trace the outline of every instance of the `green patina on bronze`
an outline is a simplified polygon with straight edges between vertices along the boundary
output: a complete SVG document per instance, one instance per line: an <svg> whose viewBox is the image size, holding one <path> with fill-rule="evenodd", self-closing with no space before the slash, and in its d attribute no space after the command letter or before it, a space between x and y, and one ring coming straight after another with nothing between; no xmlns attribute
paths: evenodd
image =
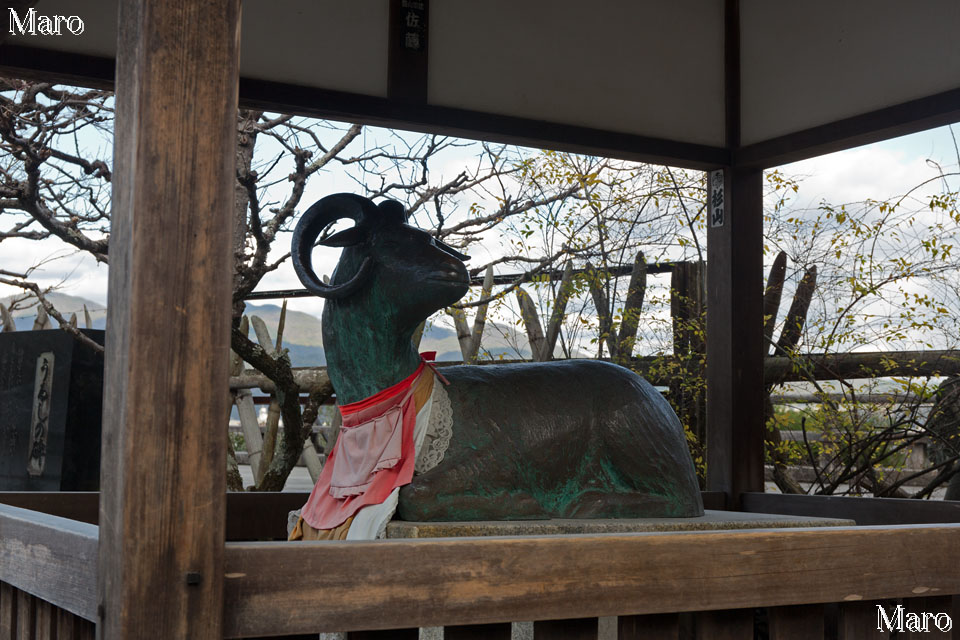
<svg viewBox="0 0 960 640"><path fill-rule="evenodd" d="M424 521L498 520L552 518L684 517L702 515L704 507L680 422L664 398L644 380L624 367L596 361L577 360L526 364L445 367L443 372L451 384L446 388L453 410L453 439L440 464L401 489L398 514L401 519ZM294 235L293 261L304 285L328 299L323 312L323 335L330 377L340 403L356 402L404 379L415 371L421 361L410 339L417 325L432 313L455 302L467 291L469 279L460 254L403 221L402 210L395 202L376 205L357 196L341 194L323 199L308 211ZM321 285L303 255L311 249L321 230L339 217L353 217L357 225L324 241L323 245L345 247L330 285Z"/></svg>

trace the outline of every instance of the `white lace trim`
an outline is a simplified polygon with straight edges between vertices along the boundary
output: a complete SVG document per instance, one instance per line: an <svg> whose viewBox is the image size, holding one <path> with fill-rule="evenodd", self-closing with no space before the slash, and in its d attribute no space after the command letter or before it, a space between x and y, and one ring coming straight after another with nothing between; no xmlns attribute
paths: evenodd
<svg viewBox="0 0 960 640"><path fill-rule="evenodd" d="M424 440L418 451L415 463L415 474L422 474L434 468L442 461L451 441L453 430L452 406L443 384L439 379L435 379L431 400L432 406Z"/></svg>

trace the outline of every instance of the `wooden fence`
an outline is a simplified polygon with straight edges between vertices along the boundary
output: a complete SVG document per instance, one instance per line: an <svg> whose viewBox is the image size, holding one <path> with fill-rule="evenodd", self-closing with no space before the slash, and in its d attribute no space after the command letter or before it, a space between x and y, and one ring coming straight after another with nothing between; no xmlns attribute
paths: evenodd
<svg viewBox="0 0 960 640"><path fill-rule="evenodd" d="M417 637L416 627L446 626L444 638L510 638L510 621L534 621L534 638L597 639L599 617L616 616L617 639L659 638L750 639L765 628L772 639L891 637L877 631L877 604L918 612L948 613L955 622L960 611L960 523L960 503L748 494L743 501L746 510L809 512L884 522L881 526L766 530L303 543L278 542L286 509L304 494L228 494L228 533L223 574L225 638L314 637L321 631L349 631L352 639ZM96 587L98 532L96 525L14 506L18 504L95 521L98 494L0 494L0 639L92 638L97 609ZM916 637L960 637L953 631ZM892 521L927 524L888 524Z"/></svg>

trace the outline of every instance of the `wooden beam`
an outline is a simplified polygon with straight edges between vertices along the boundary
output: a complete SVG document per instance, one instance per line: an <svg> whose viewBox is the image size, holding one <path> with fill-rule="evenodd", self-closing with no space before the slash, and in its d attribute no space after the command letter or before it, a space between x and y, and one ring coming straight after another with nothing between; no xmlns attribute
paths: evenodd
<svg viewBox="0 0 960 640"><path fill-rule="evenodd" d="M102 608L98 634L103 639L149 637L207 639L222 637L222 571L225 503L226 431L216 428L228 411L228 395L212 391L226 388L228 378L233 217L240 7L239 0L124 0L120 2L112 218L110 244L108 336L106 359L100 513L99 597Z"/></svg>
<svg viewBox="0 0 960 640"><path fill-rule="evenodd" d="M0 58L0 76L47 82L56 82L85 87L110 90L114 89L115 63L113 59L104 57L15 45L8 43L2 45L2 58Z"/></svg>
<svg viewBox="0 0 960 640"><path fill-rule="evenodd" d="M795 358L781 356L769 357L764 360L764 375L766 384L778 384L784 382L809 380L811 375L818 380L885 377L883 376L947 376L960 374L960 350L928 350L924 351L856 352L832 354L803 354Z"/></svg>
<svg viewBox="0 0 960 640"><path fill-rule="evenodd" d="M75 521L96 525L98 520L99 498L99 492L0 492L0 504L27 509Z"/></svg>
<svg viewBox="0 0 960 640"><path fill-rule="evenodd" d="M741 119L741 48L740 25L740 0L724 0L724 55L725 137L727 149L737 149L740 145Z"/></svg>
<svg viewBox="0 0 960 640"><path fill-rule="evenodd" d="M835 496L747 493L742 496L741 503L743 510L748 512L820 517L853 519L859 525L885 525L951 523L960 523L960 501L926 500Z"/></svg>
<svg viewBox="0 0 960 640"><path fill-rule="evenodd" d="M763 405L764 367L762 299L763 295L762 246L762 170L729 168L710 172L708 245L707 358L707 490L727 492L730 497L729 508L737 509L739 494L746 491L762 491L764 486L763 463Z"/></svg>
<svg viewBox="0 0 960 640"><path fill-rule="evenodd" d="M390 100L425 104L427 100L428 74L428 42L429 0L390 0L389 11L389 24L387 93Z"/></svg>
<svg viewBox="0 0 960 640"><path fill-rule="evenodd" d="M282 543L230 543L226 544L225 638L350 630L493 623L515 620L534 620L746 608L901 597L922 588L938 595L959 594L960 525L918 525L872 529L847 527L723 532L657 533L358 542Z"/></svg>
<svg viewBox="0 0 960 640"><path fill-rule="evenodd" d="M96 597L98 538L97 526L6 505L0 505L0 581L38 597L72 613L90 620L96 619L97 601Z"/></svg>
<svg viewBox="0 0 960 640"><path fill-rule="evenodd" d="M566 268L546 270L534 274L526 273L499 274L492 277L492 285L512 285L529 282L535 279L540 283L544 280L556 282L561 282L566 272ZM287 298L308 297L316 295L304 288L298 289L258 291L247 294L244 301ZM625 277L632 276L635 265L617 265L603 269L603 274L607 277ZM663 262L645 264L645 270L647 274L671 273L677 263ZM470 286L484 286L487 280L486 274L482 275L478 274L471 276ZM571 269L571 275L579 275L585 273L586 269Z"/></svg>

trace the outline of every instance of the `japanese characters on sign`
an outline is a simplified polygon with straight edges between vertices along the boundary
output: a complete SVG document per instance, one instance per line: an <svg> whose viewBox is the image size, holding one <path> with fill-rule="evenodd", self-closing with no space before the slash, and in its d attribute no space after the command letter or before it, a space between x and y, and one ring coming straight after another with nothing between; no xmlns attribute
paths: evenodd
<svg viewBox="0 0 960 640"><path fill-rule="evenodd" d="M709 181L708 208L710 224L711 227L722 227L725 222L724 170L716 170L709 173Z"/></svg>
<svg viewBox="0 0 960 640"><path fill-rule="evenodd" d="M425 0L401 0L401 17L403 30L402 45L405 50L419 51L424 50L426 43L426 11Z"/></svg>
<svg viewBox="0 0 960 640"><path fill-rule="evenodd" d="M27 462L27 473L31 476L38 476L43 473L46 459L49 423L52 394L53 370L55 358L53 351L42 353L37 361L33 401L32 417L30 431L29 458Z"/></svg>

